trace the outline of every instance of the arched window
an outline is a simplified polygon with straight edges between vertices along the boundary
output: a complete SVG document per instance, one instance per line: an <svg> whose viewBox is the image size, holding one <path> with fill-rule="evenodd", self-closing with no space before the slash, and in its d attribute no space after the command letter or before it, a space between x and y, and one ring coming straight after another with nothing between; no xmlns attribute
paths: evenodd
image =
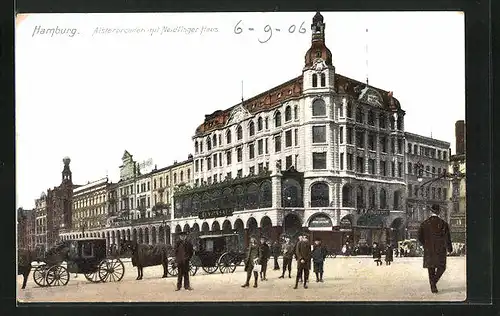
<svg viewBox="0 0 500 316"><path fill-rule="evenodd" d="M189 183L191 176L191 172L189 168L187 171L187 180Z"/></svg>
<svg viewBox="0 0 500 316"><path fill-rule="evenodd" d="M298 118L298 105L296 105L298 104L294 105L294 119L297 120Z"/></svg>
<svg viewBox="0 0 500 316"><path fill-rule="evenodd" d="M174 185L177 184L177 175L175 172L173 176Z"/></svg>
<svg viewBox="0 0 500 316"><path fill-rule="evenodd" d="M275 114L274 119L275 123L275 127L280 127L282 123L281 115L280 111L277 111Z"/></svg>
<svg viewBox="0 0 500 316"><path fill-rule="evenodd" d="M232 142L232 138L231 140L232 134L230 130L227 130L226 135L226 143L229 144Z"/></svg>
<svg viewBox="0 0 500 316"><path fill-rule="evenodd" d="M209 136L206 140L207 148L207 150L211 150L212 146L211 145L211 140Z"/></svg>
<svg viewBox="0 0 500 316"><path fill-rule="evenodd" d="M326 76L323 72L321 75L321 87L325 87L326 85Z"/></svg>
<svg viewBox="0 0 500 316"><path fill-rule="evenodd" d="M263 128L263 121L262 117L259 117L257 123L257 127L258 131L261 131Z"/></svg>
<svg viewBox="0 0 500 316"><path fill-rule="evenodd" d="M212 199L212 203L211 206L213 209L217 209L221 208L223 203L222 198L221 192L218 190L214 190L211 195Z"/></svg>
<svg viewBox="0 0 500 316"><path fill-rule="evenodd" d="M201 205L200 196L198 195L194 195L192 201L192 210L191 214L192 216L196 216L201 209Z"/></svg>
<svg viewBox="0 0 500 316"><path fill-rule="evenodd" d="M368 123L370 126L374 126L375 122L375 118L374 113L372 110L369 110L368 115Z"/></svg>
<svg viewBox="0 0 500 316"><path fill-rule="evenodd" d="M312 85L313 87L317 87L317 80L318 82L317 74L313 74L312 77Z"/></svg>
<svg viewBox="0 0 500 316"><path fill-rule="evenodd" d="M235 201L234 196L232 193L232 192L231 188L227 187L229 188L224 189L223 194L222 208L230 208L234 207L234 204L233 204Z"/></svg>
<svg viewBox="0 0 500 316"><path fill-rule="evenodd" d="M270 182L269 181L265 181L261 184L260 189L259 204L259 208L267 208L272 206L272 187Z"/></svg>
<svg viewBox="0 0 500 316"><path fill-rule="evenodd" d="M346 115L348 118L352 118L353 116L352 109L352 105L349 101L346 106Z"/></svg>
<svg viewBox="0 0 500 316"><path fill-rule="evenodd" d="M241 140L243 137L243 131L241 126L238 126L237 129L237 140Z"/></svg>
<svg viewBox="0 0 500 316"><path fill-rule="evenodd" d="M202 211L203 210L210 210L212 207L212 200L210 194L207 192L205 192L202 197L201 202Z"/></svg>
<svg viewBox="0 0 500 316"><path fill-rule="evenodd" d="M387 205L386 192L384 188L381 188L379 195L379 204L381 209L387 209Z"/></svg>
<svg viewBox="0 0 500 316"><path fill-rule="evenodd" d="M317 99L313 101L312 108L312 115L315 116L322 116L326 115L326 106L325 102L321 99Z"/></svg>
<svg viewBox="0 0 500 316"><path fill-rule="evenodd" d="M199 142L195 141L195 153L198 153L199 149L198 147L198 143Z"/></svg>
<svg viewBox="0 0 500 316"><path fill-rule="evenodd" d="M258 186L253 183L248 186L247 191L246 208L249 209L254 209L258 208L259 190Z"/></svg>
<svg viewBox="0 0 500 316"><path fill-rule="evenodd" d="M255 134L255 126L253 121L251 121L249 125L249 135L252 136Z"/></svg>
<svg viewBox="0 0 500 316"><path fill-rule="evenodd" d="M242 187L238 186L239 187L236 187L234 191L235 201L236 210L243 210L243 209L245 205L245 195Z"/></svg>
<svg viewBox="0 0 500 316"><path fill-rule="evenodd" d="M180 182L183 182L184 180L184 174L182 170L181 169L180 176Z"/></svg>
<svg viewBox="0 0 500 316"><path fill-rule="evenodd" d="M303 205L302 198L302 188L300 184L297 180L293 179L285 179L282 184L282 207L299 207Z"/></svg>
<svg viewBox="0 0 500 316"><path fill-rule="evenodd" d="M400 202L401 196L400 191L396 191L394 192L393 201L393 209L395 210L399 210L400 208Z"/></svg>
<svg viewBox="0 0 500 316"><path fill-rule="evenodd" d="M371 187L368 192L368 198L369 200L368 207L370 210L374 210L376 208L375 201L375 189L372 187Z"/></svg>
<svg viewBox="0 0 500 316"><path fill-rule="evenodd" d="M365 199L364 192L365 192L363 187L362 186L358 186L356 194L357 208L365 208Z"/></svg>
<svg viewBox="0 0 500 316"><path fill-rule="evenodd" d="M285 110L285 121L287 122L291 120L292 119L292 115L291 111L292 111L290 106L287 106Z"/></svg>
<svg viewBox="0 0 500 316"><path fill-rule="evenodd" d="M329 188L328 184L320 182L321 183L316 183L311 186L311 207L328 207L329 205Z"/></svg>
<svg viewBox="0 0 500 316"><path fill-rule="evenodd" d="M398 116L397 124L397 128L398 130L402 130L403 128L403 118L404 120L403 116Z"/></svg>
<svg viewBox="0 0 500 316"><path fill-rule="evenodd" d="M181 217L188 217L191 215L190 213L192 209L192 203L191 198L187 197L186 197L183 202L183 206L182 213Z"/></svg>
<svg viewBox="0 0 500 316"><path fill-rule="evenodd" d="M379 127L382 128L386 128L386 116L384 114L380 114L379 117Z"/></svg>
<svg viewBox="0 0 500 316"><path fill-rule="evenodd" d="M265 129L267 130L269 127L269 123L268 125L269 121L267 116L265 119Z"/></svg>
<svg viewBox="0 0 500 316"><path fill-rule="evenodd" d="M352 187L349 185L347 184L343 186L342 191L342 207L353 207L352 191Z"/></svg>

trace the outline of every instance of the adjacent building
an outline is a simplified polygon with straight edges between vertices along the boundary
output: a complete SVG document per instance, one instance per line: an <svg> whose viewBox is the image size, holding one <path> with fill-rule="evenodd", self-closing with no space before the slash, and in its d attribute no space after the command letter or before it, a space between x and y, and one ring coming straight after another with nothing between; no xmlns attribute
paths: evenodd
<svg viewBox="0 0 500 316"><path fill-rule="evenodd" d="M438 203L441 207L441 217L449 222L450 211L449 206L450 182L448 178L436 179L447 172L450 159L449 155L450 149L450 143L432 138L405 132L406 144L407 164L406 168L407 194L406 206L407 216L406 238L417 238L418 229L422 221L428 218L430 214L430 205ZM421 181L419 181L418 169L421 164L423 168ZM434 177L437 181L431 181ZM430 184L425 185L426 181Z"/></svg>
<svg viewBox="0 0 500 316"><path fill-rule="evenodd" d="M456 148L456 153L450 157L449 173L453 175L451 183L452 189L451 199L452 209L450 216L450 226L452 241L455 242L466 243L466 159L465 122L461 120L456 122L455 126Z"/></svg>
<svg viewBox="0 0 500 316"><path fill-rule="evenodd" d="M27 210L19 208L17 212L17 237L18 247L21 249L35 249L36 243L36 235L35 231L36 225L36 218L34 210Z"/></svg>
<svg viewBox="0 0 500 316"><path fill-rule="evenodd" d="M375 241L383 243L394 238L390 234L404 233L406 188L405 179L405 154L404 111L393 93L338 74L332 62L332 54L325 44L325 25L322 14L318 13L313 17L311 46L307 52L301 75L232 107L207 115L193 136L194 152L194 188L177 191L174 197L175 232L186 230L207 233L237 230L243 242L249 235L262 233L274 239L284 233L293 235L307 229L315 236L321 236L330 248L339 249L346 240L362 244L370 244Z"/></svg>

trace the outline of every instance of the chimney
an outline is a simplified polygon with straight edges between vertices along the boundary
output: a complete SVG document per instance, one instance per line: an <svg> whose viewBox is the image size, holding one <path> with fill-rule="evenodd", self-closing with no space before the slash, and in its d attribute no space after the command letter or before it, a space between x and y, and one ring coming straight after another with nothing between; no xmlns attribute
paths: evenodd
<svg viewBox="0 0 500 316"><path fill-rule="evenodd" d="M465 122L464 120L460 120L456 122L455 127L456 148L456 155L465 154Z"/></svg>

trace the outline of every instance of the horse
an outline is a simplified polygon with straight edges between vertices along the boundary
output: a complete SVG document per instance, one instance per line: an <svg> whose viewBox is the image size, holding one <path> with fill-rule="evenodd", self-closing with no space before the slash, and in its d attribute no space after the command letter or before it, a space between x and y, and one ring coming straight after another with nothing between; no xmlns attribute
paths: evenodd
<svg viewBox="0 0 500 316"><path fill-rule="evenodd" d="M23 281L22 288L20 289L25 289L27 282L29 276L32 268L32 262L35 261L40 262L40 258L35 250L23 249L18 249L18 275L23 275Z"/></svg>
<svg viewBox="0 0 500 316"><path fill-rule="evenodd" d="M162 265L164 272L162 278L166 278L168 275L167 271L168 261L169 256L173 254L173 250L172 246L165 244L159 244L152 246L145 244L140 244L136 241L126 240L120 240L120 253L131 251L132 263L133 266L137 267L138 276L137 276L136 280L141 280L143 277L143 268L153 266Z"/></svg>

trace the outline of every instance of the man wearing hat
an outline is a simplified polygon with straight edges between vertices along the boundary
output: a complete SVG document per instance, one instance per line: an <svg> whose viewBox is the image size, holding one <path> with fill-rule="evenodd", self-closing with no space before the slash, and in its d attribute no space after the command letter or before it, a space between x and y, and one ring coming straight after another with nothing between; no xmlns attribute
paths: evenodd
<svg viewBox="0 0 500 316"><path fill-rule="evenodd" d="M306 290L308 288L307 284L309 276L309 272L311 263L311 247L309 243L307 234L303 234L296 246L297 272L296 281L294 289L297 289L299 281L303 273L303 285Z"/></svg>
<svg viewBox="0 0 500 316"><path fill-rule="evenodd" d="M446 269L447 250L450 254L453 251L452 246L450 232L448 224L443 219L439 218L440 207L437 203L431 206L431 216L421 224L418 233L418 239L424 248L423 267L428 269L429 281L432 293L437 293L438 290L436 285Z"/></svg>
<svg viewBox="0 0 500 316"><path fill-rule="evenodd" d="M184 231L179 234L179 239L176 243L175 248L175 261L178 268L178 272L177 285L176 291L180 290L182 285L182 281L184 278L184 288L187 290L193 290L190 286L189 275L190 266L189 264L190 260L193 255L193 245L187 239L187 235Z"/></svg>
<svg viewBox="0 0 500 316"><path fill-rule="evenodd" d="M322 245L321 240L318 236L314 240L312 255L314 265L313 269L315 273L316 277L316 282L323 282L323 272L324 262L327 255L327 251L325 247Z"/></svg>
<svg viewBox="0 0 500 316"><path fill-rule="evenodd" d="M294 253L295 247L291 240L289 236L285 236L284 239L284 243L282 247L283 257L283 268L282 275L278 278L284 278L286 270L288 270L288 275L290 279L291 277L292 261Z"/></svg>
<svg viewBox="0 0 500 316"><path fill-rule="evenodd" d="M267 264L270 257L270 248L266 241L267 241L266 237L265 236L261 236L260 241L260 248L259 252L260 254L259 260L261 264L261 270L260 275L261 281L267 281L266 275L267 269Z"/></svg>

